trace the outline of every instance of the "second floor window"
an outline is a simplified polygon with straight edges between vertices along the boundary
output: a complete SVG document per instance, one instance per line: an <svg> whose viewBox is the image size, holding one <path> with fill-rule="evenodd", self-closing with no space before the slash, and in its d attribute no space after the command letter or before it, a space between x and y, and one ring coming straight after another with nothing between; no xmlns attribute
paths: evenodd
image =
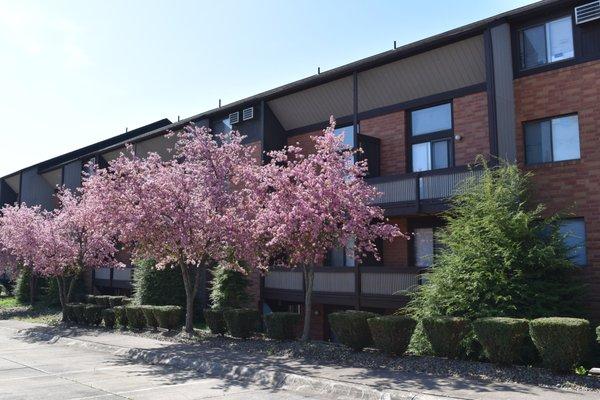
<svg viewBox="0 0 600 400"><path fill-rule="evenodd" d="M452 136L453 132L452 121L452 108L451 103L447 103L413 111L410 114L410 133L412 168L413 172L447 168L453 164L452 159Z"/></svg>
<svg viewBox="0 0 600 400"><path fill-rule="evenodd" d="M520 47L520 65L522 69L532 68L574 57L573 35L571 17L568 16L563 18L557 19L540 25L534 26L521 30L519 35Z"/></svg>
<svg viewBox="0 0 600 400"><path fill-rule="evenodd" d="M344 135L344 138L343 143L350 148L355 148L356 144L354 138L354 129L353 125L349 125L347 126L339 127L334 130L334 135L337 136ZM359 128L357 125L357 129Z"/></svg>
<svg viewBox="0 0 600 400"><path fill-rule="evenodd" d="M526 123L524 126L525 140L525 158L527 164L535 164L568 160L580 159L579 123L577 115L558 117L544 120Z"/></svg>

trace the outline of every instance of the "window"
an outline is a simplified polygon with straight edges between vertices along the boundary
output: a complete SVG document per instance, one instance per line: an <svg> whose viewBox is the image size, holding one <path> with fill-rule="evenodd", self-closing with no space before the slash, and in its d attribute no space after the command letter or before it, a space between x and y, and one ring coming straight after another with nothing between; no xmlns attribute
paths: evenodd
<svg viewBox="0 0 600 400"><path fill-rule="evenodd" d="M351 240L346 247L339 247L328 251L327 258L325 264L326 266L337 267L355 267L354 246L354 240Z"/></svg>
<svg viewBox="0 0 600 400"><path fill-rule="evenodd" d="M576 265L583 266L587 264L586 244L585 223L583 218L577 218L573 219L569 219L561 221L559 228L561 234L564 235L564 241L569 250L569 254L570 258Z"/></svg>
<svg viewBox="0 0 600 400"><path fill-rule="evenodd" d="M414 231L414 254L415 266L419 268L427 268L431 266L433 262L435 253L438 253L440 246L435 237L436 228L416 228Z"/></svg>
<svg viewBox="0 0 600 400"><path fill-rule="evenodd" d="M524 125L525 139L525 156L527 164L534 164L579 159L580 155L579 130L578 115L570 115L572 116L560 117L527 123Z"/></svg>
<svg viewBox="0 0 600 400"><path fill-rule="evenodd" d="M452 148L451 144L452 130L452 108L450 103L446 103L439 105L417 110L411 112L410 122L411 130L411 141L412 145L411 149L412 167L412 172L424 171L436 169L447 168L452 165Z"/></svg>
<svg viewBox="0 0 600 400"><path fill-rule="evenodd" d="M451 111L451 107L450 103L440 105L414 111L411 114L411 119L412 135L414 136L437 132L452 129Z"/></svg>
<svg viewBox="0 0 600 400"><path fill-rule="evenodd" d="M520 46L521 68L526 69L535 67L575 57L574 56L574 51L571 16L562 18L551 21L544 24L524 29L520 33Z"/></svg>
<svg viewBox="0 0 600 400"><path fill-rule="evenodd" d="M354 129L353 125L349 125L349 126L340 127L335 129L334 131L334 135L339 136L343 134L344 138L343 143L350 148L352 148L356 147L356 145L354 139Z"/></svg>

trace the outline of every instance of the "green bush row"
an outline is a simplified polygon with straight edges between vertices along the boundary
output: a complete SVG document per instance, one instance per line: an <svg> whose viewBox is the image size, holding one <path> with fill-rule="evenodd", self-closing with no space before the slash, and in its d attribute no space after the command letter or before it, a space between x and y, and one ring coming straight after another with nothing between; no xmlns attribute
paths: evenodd
<svg viewBox="0 0 600 400"><path fill-rule="evenodd" d="M124 304L124 302L128 301L128 298L124 296L97 295L96 295L86 295L86 302L92 304L100 305L103 309L112 308L116 306L120 306Z"/></svg>
<svg viewBox="0 0 600 400"><path fill-rule="evenodd" d="M106 328L112 329L117 326L123 328L128 328L134 330L139 330L149 327L153 329L159 327L170 330L180 328L183 324L183 309L179 306L150 306L122 305L109 308L104 308L98 304L72 303L65 308L65 314L67 321L82 325L99 325L103 321Z"/></svg>
<svg viewBox="0 0 600 400"><path fill-rule="evenodd" d="M523 362L530 354L527 346L532 342L540 356L544 366L553 370L563 372L572 370L586 361L590 350L590 324L587 320L572 318L542 318L531 320L512 318L484 318L476 320L471 324L468 319L455 317L429 317L422 320L423 331L431 345L434 355L442 357L457 358L465 340L472 331L489 360L494 363L509 364ZM329 322L335 338L341 343L355 350L373 345L385 353L401 355L405 352L415 329L416 321L409 316L378 316L372 313L360 311L345 311L329 314ZM596 330L600 342L600 329Z"/></svg>
<svg viewBox="0 0 600 400"><path fill-rule="evenodd" d="M205 320L210 331L214 334L222 335L228 333L234 337L245 339L251 337L258 329L260 320L258 310L239 308L241 309L205 309L204 314Z"/></svg>

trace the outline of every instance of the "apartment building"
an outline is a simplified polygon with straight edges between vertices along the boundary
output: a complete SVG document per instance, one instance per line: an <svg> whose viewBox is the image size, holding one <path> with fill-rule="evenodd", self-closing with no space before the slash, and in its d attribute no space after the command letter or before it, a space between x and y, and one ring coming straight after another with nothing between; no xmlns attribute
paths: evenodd
<svg viewBox="0 0 600 400"><path fill-rule="evenodd" d="M561 224L573 247L573 260L579 265L589 286L586 301L591 317L600 321L600 99L600 1L546 0L345 65L174 123L163 120L47 161L2 178L0 189L1 203L20 201L51 208L54 185L78 186L83 163L93 157L101 166L117 156L127 142L133 143L138 152L165 151L170 141L162 136L168 130L176 130L190 122L211 127L215 131L238 129L247 136L246 143L255 145L258 153L298 142L310 152L310 136L320 134L331 114L335 116L349 146L362 146L369 161L369 181L384 194L377 200L393 222L415 238L380 244L382 260L354 260L351 249L336 249L329 254L326 265L317 268L314 287L313 338L329 338L326 314L339 309L353 308L387 312L406 304L406 291L418 285L436 254L435 231L442 225L438 214L448 207L446 200L466 177L480 173L468 167L479 153L490 159L502 158L534 173L534 200L546 203L550 211L567 210L573 215ZM254 280L253 290L263 310L302 310L304 285L301 272L283 269ZM100 291L128 290L131 270L97 269L90 283Z"/></svg>

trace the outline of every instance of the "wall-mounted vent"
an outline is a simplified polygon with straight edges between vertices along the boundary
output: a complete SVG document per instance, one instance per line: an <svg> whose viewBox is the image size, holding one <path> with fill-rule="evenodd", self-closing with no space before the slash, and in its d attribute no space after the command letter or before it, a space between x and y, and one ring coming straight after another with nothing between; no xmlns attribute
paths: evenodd
<svg viewBox="0 0 600 400"><path fill-rule="evenodd" d="M600 19L600 0L592 2L576 7L575 8L575 18L576 24L581 24L595 20Z"/></svg>
<svg viewBox="0 0 600 400"><path fill-rule="evenodd" d="M229 113L229 123L233 125L239 123L239 112Z"/></svg>
<svg viewBox="0 0 600 400"><path fill-rule="evenodd" d="M246 121L254 118L254 108L252 107L247 108L243 109L242 113L242 117L243 121Z"/></svg>

